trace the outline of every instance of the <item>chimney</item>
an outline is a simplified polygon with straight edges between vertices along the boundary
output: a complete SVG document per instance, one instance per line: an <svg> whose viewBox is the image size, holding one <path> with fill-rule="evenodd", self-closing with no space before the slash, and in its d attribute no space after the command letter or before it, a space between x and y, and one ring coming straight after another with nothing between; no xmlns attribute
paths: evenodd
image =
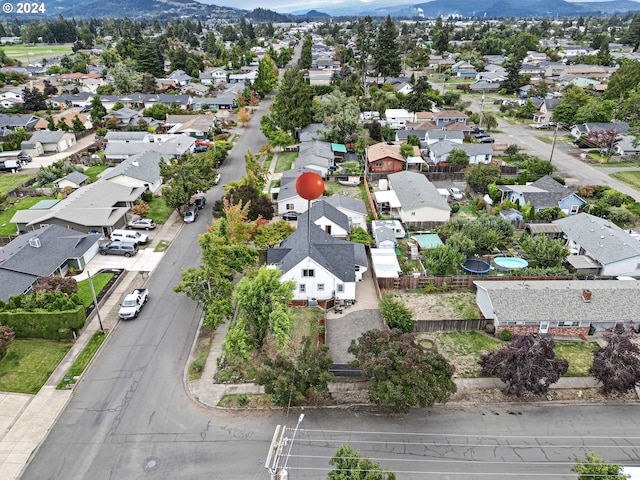
<svg viewBox="0 0 640 480"><path fill-rule="evenodd" d="M137 160L133 160L132 162L132 166L137 167L139 166L139 162Z"/></svg>
<svg viewBox="0 0 640 480"><path fill-rule="evenodd" d="M582 294L583 301L586 303L590 303L591 301L592 293L591 291L587 289L583 289Z"/></svg>

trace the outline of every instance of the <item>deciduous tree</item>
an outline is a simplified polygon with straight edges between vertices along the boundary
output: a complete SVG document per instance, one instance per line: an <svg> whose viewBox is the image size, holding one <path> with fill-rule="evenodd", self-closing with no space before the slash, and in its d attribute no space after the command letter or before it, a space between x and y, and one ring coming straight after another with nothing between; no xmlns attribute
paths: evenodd
<svg viewBox="0 0 640 480"><path fill-rule="evenodd" d="M239 308L239 314L246 320L248 329L258 349L262 349L268 332L277 338L279 345L282 349L288 340L291 326L291 314L288 305L293 298L294 282L290 281L281 282L282 272L278 269L270 269L262 267L254 278L245 277L239 281L235 288L234 297Z"/></svg>
<svg viewBox="0 0 640 480"><path fill-rule="evenodd" d="M390 405L395 412L407 413L411 407L418 406L422 407L431 406L436 402L445 403L456 390L456 386L453 380L454 367L441 355L431 350L426 350L417 343L414 334L404 333L400 329L384 330L372 330L364 333L357 342L353 341L347 351L355 356L358 364L369 381L369 397L372 402L382 405Z"/></svg>
<svg viewBox="0 0 640 480"><path fill-rule="evenodd" d="M607 344L594 352L593 357L593 363L589 371L598 381L601 385L601 390L606 394L612 393L625 394L640 385L640 346L631 339L630 334L616 335L609 334L605 337Z"/></svg>
<svg viewBox="0 0 640 480"><path fill-rule="evenodd" d="M273 359L267 357L264 362L264 366L260 368L256 376L257 383L265 386L265 392L270 394L275 403L282 406L289 406L300 405L310 400L315 401L320 400L328 395L328 382L334 380L333 374L329 372L332 362L327 345L321 344L315 347L311 338L307 337L303 341L302 349L295 358L291 358L285 354L280 353Z"/></svg>
<svg viewBox="0 0 640 480"><path fill-rule="evenodd" d="M385 470L378 464L373 462L367 458L363 458L361 453L352 449L347 445L342 445L336 452L332 459L330 460L330 464L335 467L335 470L330 471L328 475L328 480L395 480L397 476L393 473Z"/></svg>
<svg viewBox="0 0 640 480"><path fill-rule="evenodd" d="M271 222L267 224L258 226L253 239L255 245L259 248L270 248L276 246L295 231L295 228L288 222L280 219L279 221Z"/></svg>
<svg viewBox="0 0 640 480"><path fill-rule="evenodd" d="M551 338L539 336L535 337L531 336L515 335L511 343L502 349L490 352L482 356L479 362L482 368L481 372L483 376L496 376L506 383L506 392L514 392L519 398L526 390L535 394L545 394L551 385L557 382L562 375L569 369L567 360L556 358L554 350L555 342Z"/></svg>
<svg viewBox="0 0 640 480"><path fill-rule="evenodd" d="M214 329L233 314L232 301L234 286L234 276L243 272L246 267L253 265L257 257L257 252L249 246L241 243L231 243L221 227L221 221L213 223L206 233L200 235L198 239L202 254L200 268L182 269L182 279L179 284L174 287L174 291L184 293L190 298L199 302L203 305L205 311L203 324L208 328Z"/></svg>
<svg viewBox="0 0 640 480"><path fill-rule="evenodd" d="M622 471L622 466L611 463L598 457L594 452L589 452L584 461L576 457L576 464L572 469L572 471L578 474L578 480L601 480L605 478L608 480L625 480L628 478L620 472Z"/></svg>

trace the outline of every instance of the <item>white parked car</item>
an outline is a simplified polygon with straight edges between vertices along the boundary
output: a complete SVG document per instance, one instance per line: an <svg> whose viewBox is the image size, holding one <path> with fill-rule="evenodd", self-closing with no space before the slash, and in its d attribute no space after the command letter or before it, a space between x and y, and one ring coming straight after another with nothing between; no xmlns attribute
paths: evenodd
<svg viewBox="0 0 640 480"><path fill-rule="evenodd" d="M455 187L451 187L449 190L450 193L452 198L455 200L460 200L464 198L464 196L462 192L459 188Z"/></svg>

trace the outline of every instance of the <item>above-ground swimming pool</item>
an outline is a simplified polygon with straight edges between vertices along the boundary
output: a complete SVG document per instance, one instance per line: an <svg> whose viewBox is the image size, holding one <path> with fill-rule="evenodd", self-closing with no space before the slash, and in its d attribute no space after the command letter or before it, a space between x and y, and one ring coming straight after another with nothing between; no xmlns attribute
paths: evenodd
<svg viewBox="0 0 640 480"><path fill-rule="evenodd" d="M477 274L484 274L488 273L491 269L490 264L486 261L478 259L472 258L467 258L465 262L460 265L466 271L470 273Z"/></svg>
<svg viewBox="0 0 640 480"><path fill-rule="evenodd" d="M498 257L494 259L495 266L498 270L503 271L522 269L526 268L528 266L528 262L524 259L513 257Z"/></svg>

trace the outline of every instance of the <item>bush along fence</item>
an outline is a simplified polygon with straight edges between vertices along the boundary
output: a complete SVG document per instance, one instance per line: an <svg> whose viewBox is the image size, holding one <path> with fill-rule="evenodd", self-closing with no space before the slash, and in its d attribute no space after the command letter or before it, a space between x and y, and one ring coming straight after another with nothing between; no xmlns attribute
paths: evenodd
<svg viewBox="0 0 640 480"><path fill-rule="evenodd" d="M45 293L13 296L6 302L0 301L0 324L13 328L16 338L40 338L52 340L63 340L73 338L74 332L83 328L86 320L85 309L77 295L68 296L61 293Z"/></svg>

